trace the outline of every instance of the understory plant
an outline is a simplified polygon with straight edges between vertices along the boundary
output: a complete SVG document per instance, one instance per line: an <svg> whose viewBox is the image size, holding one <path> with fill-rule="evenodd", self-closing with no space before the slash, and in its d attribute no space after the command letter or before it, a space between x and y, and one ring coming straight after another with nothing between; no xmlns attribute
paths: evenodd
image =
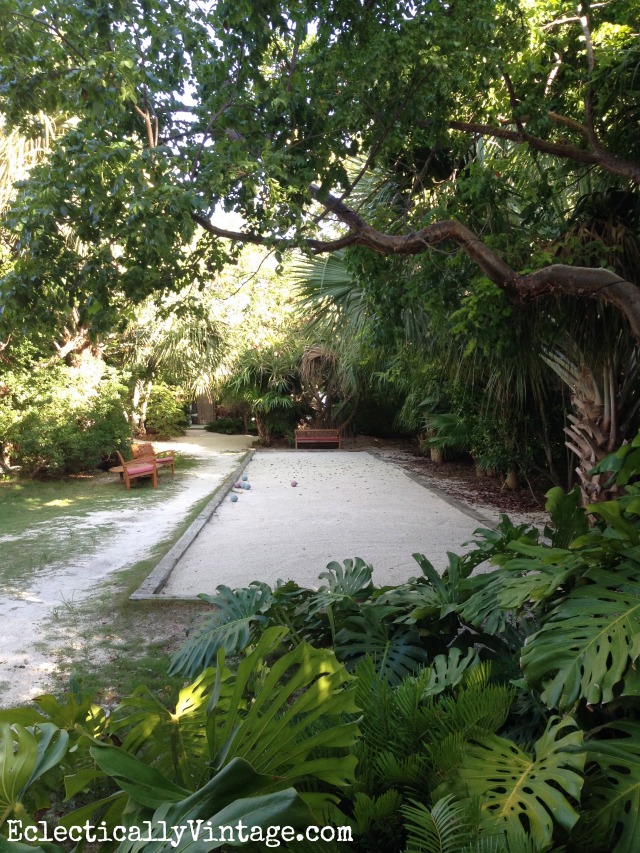
<svg viewBox="0 0 640 853"><path fill-rule="evenodd" d="M261 829L278 824L301 826L319 823L339 799L339 792L353 783L356 758L350 752L358 733L355 681L331 652L300 644L290 651L283 648L287 628L271 628L242 656L233 671L226 666L224 651L218 654L215 666L206 669L180 691L175 707L167 707L142 687L108 715L80 693L70 693L62 702L49 695L36 698L34 706L0 712L0 842L9 835L9 820L17 821L22 829L35 825L39 811L63 800L68 804L59 824L78 833L86 820L110 834L115 826L139 827L141 836L151 825L155 851L220 849L225 843L194 843L189 833L176 844L162 839L164 826L185 826L187 820L211 821L212 826L235 825L240 819L258 839ZM143 843L103 842L101 850L146 850Z"/></svg>

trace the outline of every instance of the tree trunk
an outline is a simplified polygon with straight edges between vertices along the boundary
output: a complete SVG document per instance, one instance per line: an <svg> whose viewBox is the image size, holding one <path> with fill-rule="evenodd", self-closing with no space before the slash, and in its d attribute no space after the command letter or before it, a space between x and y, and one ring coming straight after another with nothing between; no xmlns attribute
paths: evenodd
<svg viewBox="0 0 640 853"><path fill-rule="evenodd" d="M144 432L147 413L149 403L153 388L153 379L149 379L144 384L141 396L140 411L140 415L138 431L140 432Z"/></svg>
<svg viewBox="0 0 640 853"><path fill-rule="evenodd" d="M591 474L591 470L607 455L617 448L620 441L617 412L618 403L617 386L613 370L604 370L602 388L598 387L599 383L594 379L591 389L587 388L587 383L576 388L571 398L574 414L567 416L571 424L563 429L568 436L567 447L577 455L578 463L575 469L581 487L583 504L607 501L613 498L617 492L617 485L606 487L606 483L611 477L611 473Z"/></svg>

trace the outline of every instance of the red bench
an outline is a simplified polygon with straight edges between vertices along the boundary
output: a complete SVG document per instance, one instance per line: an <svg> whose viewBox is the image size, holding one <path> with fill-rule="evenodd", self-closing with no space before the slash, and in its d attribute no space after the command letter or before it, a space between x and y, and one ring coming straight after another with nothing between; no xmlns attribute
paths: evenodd
<svg viewBox="0 0 640 853"><path fill-rule="evenodd" d="M342 443L342 438L339 429L333 428L331 429L307 429L295 430L295 449L297 450L299 445L318 444L336 444L340 450Z"/></svg>
<svg viewBox="0 0 640 853"><path fill-rule="evenodd" d="M121 465L110 469L111 472L118 473L124 480L127 492L131 487L131 480L144 477L151 477L153 487L156 488L158 484L157 473L157 467L155 458L151 457L148 459L134 459L126 462L117 450L116 453Z"/></svg>
<svg viewBox="0 0 640 853"><path fill-rule="evenodd" d="M146 461L153 459L157 467L170 466L173 477L175 473L174 460L174 455L169 451L162 451L163 455L156 454L151 444L137 444L133 443L131 446L135 460Z"/></svg>

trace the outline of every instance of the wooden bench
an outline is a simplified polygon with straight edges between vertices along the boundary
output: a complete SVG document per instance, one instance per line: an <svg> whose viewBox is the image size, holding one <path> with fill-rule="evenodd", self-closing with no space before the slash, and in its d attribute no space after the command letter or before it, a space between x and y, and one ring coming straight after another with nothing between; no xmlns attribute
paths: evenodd
<svg viewBox="0 0 640 853"><path fill-rule="evenodd" d="M129 491L131 487L131 480L144 477L151 477L153 488L156 488L158 484L157 473L157 467L155 458L151 457L147 459L134 458L133 460L125 461L119 452L115 451L121 465L110 469L111 472L120 474L121 479L124 479L126 490Z"/></svg>
<svg viewBox="0 0 640 853"><path fill-rule="evenodd" d="M337 444L339 449L342 447L342 438L339 429L331 428L333 429L307 429L295 430L295 449L297 450L299 445L316 444Z"/></svg>
<svg viewBox="0 0 640 853"><path fill-rule="evenodd" d="M151 444L132 444L131 446L134 458L143 461L151 459L155 460L156 467L171 466L171 471L173 477L175 473L174 465L175 459L174 455L169 451L164 451L160 454L156 454Z"/></svg>

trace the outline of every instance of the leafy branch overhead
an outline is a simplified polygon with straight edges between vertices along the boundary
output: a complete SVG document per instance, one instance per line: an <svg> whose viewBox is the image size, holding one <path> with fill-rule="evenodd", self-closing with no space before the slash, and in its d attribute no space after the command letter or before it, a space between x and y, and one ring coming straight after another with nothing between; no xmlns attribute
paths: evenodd
<svg viewBox="0 0 640 853"><path fill-rule="evenodd" d="M74 117L68 128L55 139L47 164L35 168L5 220L17 239L18 262L3 285L18 306L36 306L38 285L48 270L49 296L61 301L70 291L81 312L107 312L116 290L138 299L155 290L176 287L234 258L233 244L256 243L279 250L296 247L314 253L361 247L386 256L435 255L448 246L457 247L515 303L524 304L548 294L598 298L614 306L640 335L640 299L636 281L598 264L552 262L536 266L534 245L541 249L538 223L553 186L579 180L594 170L632 192L640 179L640 150L632 127L638 92L634 72L638 51L633 12L626 4L585 4L578 16L572 3L505 4L490 0L446 4L395 2L356 4L335 0L291 5L272 0L257 8L248 0L189 7L174 0L152 6L130 2L93 7L66 2L43 8L31 0L3 0L0 45L0 104L7 121L28 131L37 112ZM510 164L523 153L538 171L538 210L521 216L518 244L507 248L476 215L465 210L465 199L511 189ZM394 202L365 213L357 194L363 180L380 170L393 174L399 188ZM241 216L227 222L220 211Z"/></svg>

